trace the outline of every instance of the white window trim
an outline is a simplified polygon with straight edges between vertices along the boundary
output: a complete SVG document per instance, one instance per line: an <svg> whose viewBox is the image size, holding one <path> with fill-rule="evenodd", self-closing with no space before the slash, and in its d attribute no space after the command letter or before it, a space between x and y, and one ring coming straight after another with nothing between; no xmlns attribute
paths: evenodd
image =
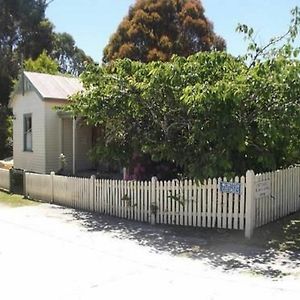
<svg viewBox="0 0 300 300"><path fill-rule="evenodd" d="M33 147L32 140L33 142L32 131L32 114L30 113L28 114L24 114L23 117L23 148L24 152L33 152ZM31 128L28 130L26 130L26 120L29 118L31 118ZM27 140L28 137L30 137L30 140Z"/></svg>

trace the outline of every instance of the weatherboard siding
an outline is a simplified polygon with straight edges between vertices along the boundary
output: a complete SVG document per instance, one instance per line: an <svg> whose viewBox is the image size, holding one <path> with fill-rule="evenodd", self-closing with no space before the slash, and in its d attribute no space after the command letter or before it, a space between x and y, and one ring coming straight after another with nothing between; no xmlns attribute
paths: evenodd
<svg viewBox="0 0 300 300"><path fill-rule="evenodd" d="M42 101L35 92L30 92L23 96L18 95L14 100L14 113L15 117L13 130L14 134L14 160L15 168L26 169L24 170L40 173L49 173L52 171L57 172L60 168L60 163L59 156L62 152L66 158L66 171L72 172L73 151L72 122L72 118L65 118L61 121L57 114L55 107L61 105L61 102L50 101L52 102ZM94 166L88 157L88 153L92 145L92 129L83 124L78 121L76 131L76 171L88 170ZM23 152L23 118L24 114L32 114L33 146L33 152ZM60 136L60 130L62 130L62 134Z"/></svg>
<svg viewBox="0 0 300 300"><path fill-rule="evenodd" d="M45 173L46 169L45 148L45 114L44 103L34 91L30 91L24 94L26 95L19 94L15 96L12 104L14 117L13 126L13 145L14 167L17 168L40 173ZM24 151L24 114L32 114L32 152Z"/></svg>
<svg viewBox="0 0 300 300"><path fill-rule="evenodd" d="M60 119L55 108L56 106L63 105L67 103L68 96L82 90L82 85L78 78L74 78L62 76L30 72L24 72L24 76L20 76L18 84L14 90L9 104L12 108L14 113L13 136L14 144L13 148L14 154L14 167L38 173L49 173L52 171L57 172L61 166L59 157L61 153L65 154L67 162L68 171L72 171L73 161L73 154L72 143L73 139L72 120L71 118ZM92 143L92 129L85 126L79 126L76 131L76 162L77 170L87 169L92 166L87 155ZM32 115L32 151L24 151L24 115L28 114Z"/></svg>
<svg viewBox="0 0 300 300"><path fill-rule="evenodd" d="M60 147L60 119L57 114L55 107L62 104L59 102L54 102L43 102L45 111L45 119L46 127L45 125L46 138L45 142L46 152L46 168L45 173L49 173L52 171L56 172L60 169L60 165L59 156L61 151Z"/></svg>

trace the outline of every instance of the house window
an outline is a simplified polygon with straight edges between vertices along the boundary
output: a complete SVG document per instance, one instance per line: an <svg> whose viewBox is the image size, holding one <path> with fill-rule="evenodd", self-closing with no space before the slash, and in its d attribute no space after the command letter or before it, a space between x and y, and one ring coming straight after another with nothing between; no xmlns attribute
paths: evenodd
<svg viewBox="0 0 300 300"><path fill-rule="evenodd" d="M32 116L31 114L28 114L24 115L24 151L32 151Z"/></svg>

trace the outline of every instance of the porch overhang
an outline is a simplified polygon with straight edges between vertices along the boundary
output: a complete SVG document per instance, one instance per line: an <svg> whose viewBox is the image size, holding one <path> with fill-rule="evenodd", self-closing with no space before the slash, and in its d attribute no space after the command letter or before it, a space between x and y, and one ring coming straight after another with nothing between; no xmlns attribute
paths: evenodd
<svg viewBox="0 0 300 300"><path fill-rule="evenodd" d="M69 118L73 118L73 115L69 112L64 111L60 110L59 111L58 109L57 114L60 119Z"/></svg>
<svg viewBox="0 0 300 300"><path fill-rule="evenodd" d="M57 113L57 116L58 114L60 124L59 125L60 130L59 131L59 135L60 146L59 144L60 149L60 153L62 153L63 137L63 124L62 126L63 119L72 119L72 174L75 175L76 173L76 149L77 137L76 133L77 123L79 119L80 118L75 117L69 112L67 112L59 110Z"/></svg>

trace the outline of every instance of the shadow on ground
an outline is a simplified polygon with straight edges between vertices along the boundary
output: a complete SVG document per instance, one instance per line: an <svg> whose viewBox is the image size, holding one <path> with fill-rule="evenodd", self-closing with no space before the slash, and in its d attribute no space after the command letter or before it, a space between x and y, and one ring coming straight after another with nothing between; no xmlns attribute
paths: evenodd
<svg viewBox="0 0 300 300"><path fill-rule="evenodd" d="M151 247L155 251L162 252L166 252L176 256L188 257L194 259L199 259L216 268L220 268L225 271L236 271L243 272L254 275L263 275L274 279L293 274L300 277L300 213L292 215L286 218L257 229L252 240L250 241L245 240L243 231L232 231L216 229L210 229L156 225L155 226L108 216L90 213L71 210L72 217L81 222L88 231L107 232L120 239L127 239L136 241L140 245ZM70 210L64 212L69 214Z"/></svg>

